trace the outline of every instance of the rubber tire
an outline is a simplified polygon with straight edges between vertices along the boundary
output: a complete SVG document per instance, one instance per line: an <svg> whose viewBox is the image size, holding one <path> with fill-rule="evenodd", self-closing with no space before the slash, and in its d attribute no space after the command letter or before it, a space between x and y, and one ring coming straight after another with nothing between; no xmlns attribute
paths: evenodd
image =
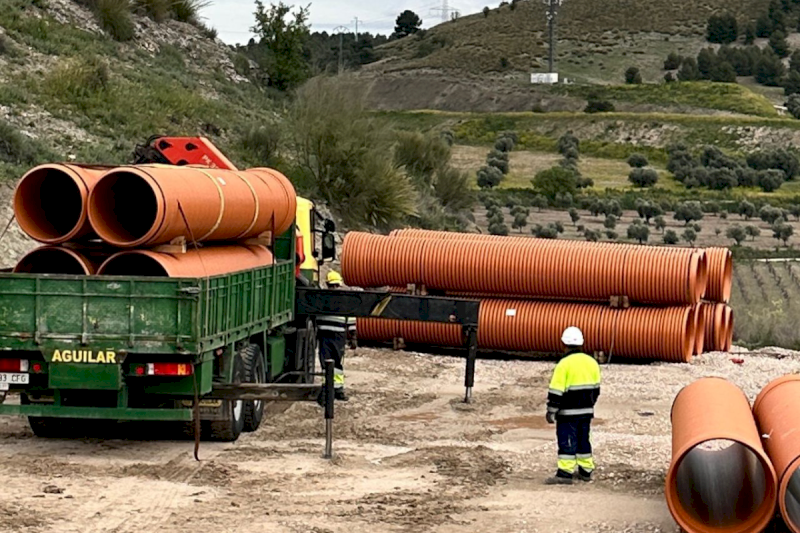
<svg viewBox="0 0 800 533"><path fill-rule="evenodd" d="M214 441L233 442L238 439L243 430L244 424L244 405L242 405L238 419L236 416L235 401L229 401L229 420L208 421L207 432L209 439ZM233 364L233 383L243 383L245 380L245 373L243 361L240 355L236 354Z"/></svg>
<svg viewBox="0 0 800 533"><path fill-rule="evenodd" d="M265 363L261 350L258 345L250 344L240 351L244 367L245 377L245 383L263 383L267 380L264 367ZM244 416L243 432L253 432L257 430L262 422L265 405L265 401L259 401L252 400L245 401L243 410Z"/></svg>

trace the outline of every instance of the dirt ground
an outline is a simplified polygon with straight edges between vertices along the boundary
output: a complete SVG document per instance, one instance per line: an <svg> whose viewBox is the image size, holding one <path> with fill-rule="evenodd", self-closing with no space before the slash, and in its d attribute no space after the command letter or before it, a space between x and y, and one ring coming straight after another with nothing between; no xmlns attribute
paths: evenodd
<svg viewBox="0 0 800 533"><path fill-rule="evenodd" d="M462 404L463 359L363 348L346 360L351 400L337 409L335 459L322 460L323 422L317 404L297 404L287 409L273 406L262 428L232 444L202 443L199 464L192 459L192 442L160 437L157 431L130 426L122 439L47 440L35 438L22 418L0 419L0 530L19 532L239 532L355 533L408 531L445 533L480 531L527 533L602 532L677 532L665 504L662 489L670 457L670 405L679 388L704 375L720 375L736 381L752 399L764 384L785 373L800 370L800 354L777 350L735 354L746 361L741 366L732 362L730 354L707 354L689 365L648 365L612 364L603 368L604 382L593 433L598 472L594 482L570 487L546 487L541 482L554 471L556 452L554 430L543 421L545 395L553 361L483 359L478 362L474 403Z"/></svg>

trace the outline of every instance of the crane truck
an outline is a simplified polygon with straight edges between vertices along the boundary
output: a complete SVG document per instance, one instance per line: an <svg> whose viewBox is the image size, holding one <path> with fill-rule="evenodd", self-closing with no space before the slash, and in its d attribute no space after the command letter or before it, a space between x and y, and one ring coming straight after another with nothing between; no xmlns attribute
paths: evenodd
<svg viewBox="0 0 800 533"><path fill-rule="evenodd" d="M315 316L326 314L454 323L462 324L467 352L466 397L468 401L474 379L478 302L463 299L413 295L396 295L380 291L320 289L319 264L336 259L335 224L319 215L312 201L299 197L295 222L285 234L275 236L271 245L274 263L238 272L202 278L91 276L11 273L10 269L0 272L0 415L25 416L37 437L65 436L82 424L124 421L155 421L183 423L195 428L198 439L235 441L242 432L256 431L263 419L265 401L315 401L324 393L329 446L333 414L332 365L328 365L326 380L317 368ZM206 138L154 137L135 149L134 164L196 165L234 170L235 166Z"/></svg>

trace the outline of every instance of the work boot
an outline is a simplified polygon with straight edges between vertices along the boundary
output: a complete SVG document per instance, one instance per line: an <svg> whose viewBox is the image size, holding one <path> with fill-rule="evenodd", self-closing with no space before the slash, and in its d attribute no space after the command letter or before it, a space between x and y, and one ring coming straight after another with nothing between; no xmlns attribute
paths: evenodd
<svg viewBox="0 0 800 533"><path fill-rule="evenodd" d="M573 485L573 480L572 476L567 477L567 476L559 472L554 476L546 479L544 483L546 485Z"/></svg>
<svg viewBox="0 0 800 533"><path fill-rule="evenodd" d="M578 476L579 479L584 482L590 482L592 478L592 472L581 469L579 469Z"/></svg>
<svg viewBox="0 0 800 533"><path fill-rule="evenodd" d="M349 401L349 398L343 388L337 388L334 392L335 398L336 400L345 402Z"/></svg>

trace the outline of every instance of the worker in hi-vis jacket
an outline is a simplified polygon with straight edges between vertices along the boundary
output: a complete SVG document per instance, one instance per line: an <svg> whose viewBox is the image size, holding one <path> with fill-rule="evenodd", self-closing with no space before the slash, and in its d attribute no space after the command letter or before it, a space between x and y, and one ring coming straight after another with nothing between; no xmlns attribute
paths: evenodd
<svg viewBox="0 0 800 533"><path fill-rule="evenodd" d="M353 349L357 348L356 319L352 317L326 315L317 317L317 329L320 361L324 369L324 361L331 358L334 362L334 379L335 399L342 401L348 401L344 388L345 379L343 361L347 343ZM343 282L342 276L338 272L330 271L326 278L326 284L329 289L337 289L341 287Z"/></svg>
<svg viewBox="0 0 800 533"><path fill-rule="evenodd" d="M591 423L594 416L594 407L600 393L601 373L597 361L590 355L583 352L584 338L580 328L570 327L564 331L561 339L566 352L556 366L549 387L546 419L549 424L555 423L558 443L558 466L556 474L546 480L545 484L572 484L577 469L577 478L583 481L590 481L595 466L592 454L591 439Z"/></svg>

